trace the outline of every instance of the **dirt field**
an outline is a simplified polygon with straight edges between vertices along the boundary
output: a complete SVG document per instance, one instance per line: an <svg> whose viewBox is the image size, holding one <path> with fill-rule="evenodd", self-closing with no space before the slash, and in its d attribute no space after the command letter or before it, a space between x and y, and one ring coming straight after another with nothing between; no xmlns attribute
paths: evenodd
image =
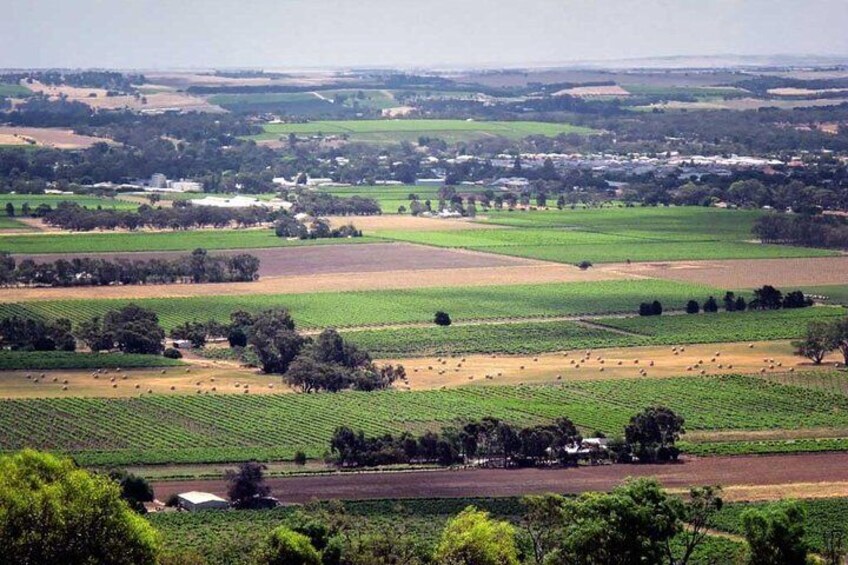
<svg viewBox="0 0 848 565"><path fill-rule="evenodd" d="M367 234L382 231L396 230L415 231L443 231L477 229L503 229L502 226L488 224L476 223L462 218L444 219L399 215L378 215L374 216L335 216L329 217L332 226L336 227L352 223L359 229Z"/></svg>
<svg viewBox="0 0 848 565"><path fill-rule="evenodd" d="M630 92L618 85L606 85L604 86L589 86L577 87L561 90L555 93L554 96L567 95L584 98L605 97L626 97L630 96Z"/></svg>
<svg viewBox="0 0 848 565"><path fill-rule="evenodd" d="M145 88L159 90L137 97L131 95L107 96L105 89L91 88L81 88L69 86L47 86L36 81L26 86L35 92L42 92L53 98L57 98L61 95L66 96L68 100L82 102L96 109L119 109L126 108L139 111L149 111L170 109L188 111L223 112L224 110L207 102L204 98L193 96L164 87L156 87L147 84ZM146 99L146 104L142 99Z"/></svg>
<svg viewBox="0 0 848 565"><path fill-rule="evenodd" d="M158 297L183 297L203 295L295 294L321 292L400 289L438 287L458 287L565 282L589 282L605 280L618 280L628 277L613 272L583 271L573 266L539 263L534 265L443 269L383 271L360 273L342 273L280 277L268 277L250 283L189 284L102 287L44 288L4 288L0 296L0 302L11 302L66 299L90 299L94 292L99 299L136 299Z"/></svg>
<svg viewBox="0 0 848 565"><path fill-rule="evenodd" d="M610 271L631 276L668 279L685 282L696 283L731 289L753 288L767 284L776 284L782 288L790 286L844 284L848 279L848 256L836 257L784 259L732 260L698 261L656 262L599 265L592 270Z"/></svg>
<svg viewBox="0 0 848 565"><path fill-rule="evenodd" d="M607 379L668 378L703 374L709 375L749 373L759 374L764 367L768 374L815 369L806 360L793 354L789 341L775 342L757 342L752 349L748 343L693 345L687 346L676 355L670 346L597 349L586 359L586 350L530 356L475 355L453 358L419 358L390 360L405 366L409 380L408 387L414 390L461 386L476 383L483 385L505 385L550 383L560 381L574 381ZM830 363L838 361L840 356L834 354L827 359Z"/></svg>
<svg viewBox="0 0 848 565"><path fill-rule="evenodd" d="M62 149L73 149L90 147L98 142L115 143L107 139L81 135L76 134L68 129L26 127L0 126L0 145L33 145L51 147Z"/></svg>
<svg viewBox="0 0 848 565"><path fill-rule="evenodd" d="M367 245L343 245L291 247L210 251L213 256L247 253L260 258L260 277L296 276L338 273L420 270L479 268L540 264L536 261L497 255L449 250L402 243L376 243ZM188 256L188 252L134 252L136 253L74 254L74 257L95 257L105 259L128 259L132 260L169 259ZM68 258L66 254L15 255L16 260L32 259L39 263Z"/></svg>
<svg viewBox="0 0 848 565"><path fill-rule="evenodd" d="M629 477L656 477L666 488L683 489L694 486L719 484L727 488L726 499L743 500L747 494L760 500L765 494L781 499L787 485L799 485L797 491L809 490L809 485L821 485L823 492L832 492L834 497L844 492L848 474L848 453L696 458L686 458L683 463L667 465L615 465L561 469L500 469L448 470L394 473L349 473L269 479L272 495L284 502L303 503L316 499L339 499L346 500L369 499L492 496L514 496L549 492L574 493L589 491L608 491ZM200 480L196 481L162 481L152 483L157 499L165 500L170 494L195 490L226 496L227 486L223 480Z"/></svg>

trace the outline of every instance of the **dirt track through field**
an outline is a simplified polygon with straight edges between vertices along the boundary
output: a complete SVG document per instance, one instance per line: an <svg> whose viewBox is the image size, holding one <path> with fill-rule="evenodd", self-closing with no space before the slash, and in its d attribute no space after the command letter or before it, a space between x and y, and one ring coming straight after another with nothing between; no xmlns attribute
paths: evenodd
<svg viewBox="0 0 848 565"><path fill-rule="evenodd" d="M608 491L629 477L654 477L669 489L682 489L702 485L721 485L744 494L743 486L770 487L798 484L819 484L824 490L828 484L845 483L848 479L848 453L696 458L686 458L683 463L664 465L610 465L562 469L485 469L422 471L393 473L337 473L325 475L268 479L273 495L286 503L304 503L314 499L338 499L342 500L453 497L512 496L550 492L577 493L588 491ZM227 488L225 480L211 480L154 482L153 486L158 500L165 500L170 494L195 490L226 496ZM774 487L771 492L774 497L780 497L783 489ZM754 489L761 499L764 489ZM836 494L845 489L835 489Z"/></svg>
<svg viewBox="0 0 848 565"><path fill-rule="evenodd" d="M667 279L731 289L753 288L768 284L776 285L782 288L789 286L845 284L848 280L848 256L833 257L784 259L732 260L677 261L673 262L646 262L627 265L621 263L596 266L597 270L642 277Z"/></svg>

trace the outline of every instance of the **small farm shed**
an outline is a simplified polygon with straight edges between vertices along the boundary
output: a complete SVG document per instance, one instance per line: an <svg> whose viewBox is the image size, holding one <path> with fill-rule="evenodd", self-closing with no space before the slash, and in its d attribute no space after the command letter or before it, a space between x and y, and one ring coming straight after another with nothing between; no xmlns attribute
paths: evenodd
<svg viewBox="0 0 848 565"><path fill-rule="evenodd" d="M195 511L211 509L225 509L229 507L229 503L225 500L213 494L195 491L183 493L177 495L180 507L188 511Z"/></svg>

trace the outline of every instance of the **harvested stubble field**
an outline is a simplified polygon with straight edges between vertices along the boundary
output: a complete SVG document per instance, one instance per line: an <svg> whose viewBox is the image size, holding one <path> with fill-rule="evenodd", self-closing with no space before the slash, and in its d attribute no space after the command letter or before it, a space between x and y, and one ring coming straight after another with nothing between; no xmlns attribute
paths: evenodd
<svg viewBox="0 0 848 565"><path fill-rule="evenodd" d="M62 398L0 401L0 450L18 449L25 446L72 453L82 465L224 462L256 458L262 460L290 459L298 448L315 458L325 452L332 430L343 424L362 429L370 435L407 430L419 432L489 415L523 426L567 416L588 433L597 429L609 434L619 434L631 416L649 405L662 403L686 418L686 429L692 432L787 430L787 438L762 440L685 442L686 451L698 453L732 453L831 450L848 448L845 437L791 439L791 432L813 429L848 429L848 397L842 394L771 382L757 377L724 375L683 377L675 379L623 379L566 382L544 386L473 386L429 391L316 394L266 394L188 395L150 394L135 398Z"/></svg>
<svg viewBox="0 0 848 565"><path fill-rule="evenodd" d="M753 288L768 284L777 284L783 288L813 285L838 285L848 280L848 255L839 257L760 259L756 260L698 261L686 261L662 263L613 264L600 267L629 275L676 280L685 282L734 288ZM811 293L828 295L827 290L808 289Z"/></svg>
<svg viewBox="0 0 848 565"><path fill-rule="evenodd" d="M586 284L582 282L514 285L447 287L345 292L319 292L307 294L198 296L182 298L107 299L65 300L60 299L0 304L0 316L18 315L27 317L68 318L76 323L132 302L156 312L165 328L169 329L185 321L215 319L225 323L234 310L256 311L273 307L288 308L300 328L343 327L429 322L437 310L447 311L455 320L542 317L633 312L638 302L646 296L659 300L669 309L682 309L688 299L718 293L716 289L670 281L650 280L608 280ZM100 290L86 290L100 294Z"/></svg>
<svg viewBox="0 0 848 565"><path fill-rule="evenodd" d="M235 365L218 362L194 362L188 366L176 363L160 368L126 368L133 366L128 364L113 364L104 369L73 370L60 369L0 371L0 398L9 399L66 398L84 397L89 398L118 398L137 397L150 394L167 395L238 394L249 390L249 394L268 394L278 392L291 392L278 376L261 375L256 369L239 368ZM168 361L162 357L146 356Z"/></svg>
<svg viewBox="0 0 848 565"><path fill-rule="evenodd" d="M409 390L420 390L463 386L471 384L491 386L526 384L554 384L558 382L589 381L600 379L663 379L698 374L702 371L707 375L736 374L758 374L765 367L768 377L784 384L800 384L809 378L806 373L815 369L805 359L795 356L789 343L784 341L755 342L752 349L749 343L707 344L691 345L675 349L665 346L583 348L561 352L522 356L469 354L463 356L389 359L388 363L401 363L407 371ZM831 355L822 370L838 360L838 355ZM789 370L805 372L804 376L789 374ZM764 362L764 358L775 361Z"/></svg>
<svg viewBox="0 0 848 565"><path fill-rule="evenodd" d="M68 129L32 127L0 126L0 145L13 146L42 146L60 149L80 149L90 147L97 143L115 143L107 139L77 134Z"/></svg>

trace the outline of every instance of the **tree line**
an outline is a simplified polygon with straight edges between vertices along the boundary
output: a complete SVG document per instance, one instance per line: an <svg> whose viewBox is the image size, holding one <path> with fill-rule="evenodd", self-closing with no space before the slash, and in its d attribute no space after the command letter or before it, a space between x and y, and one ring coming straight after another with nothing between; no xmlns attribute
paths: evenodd
<svg viewBox="0 0 848 565"><path fill-rule="evenodd" d="M733 291L727 291L721 299L721 304L714 296L710 296L702 303L694 299L687 300L685 308L686 314L697 314L702 311L706 313L717 313L722 306L726 312L743 312L747 310L770 310L802 308L812 306L814 303L812 299L799 290L789 292L784 295L782 291L770 285L766 285L753 291L753 296L749 302L742 296L737 296ZM647 316L662 315L663 307L659 300L654 301L641 303L638 311L640 316Z"/></svg>
<svg viewBox="0 0 848 565"><path fill-rule="evenodd" d="M341 197L327 193L302 190L295 192L296 196L294 210L314 216L320 216L337 215L341 216L356 215L381 215L381 209L379 204L375 199L358 196Z"/></svg>
<svg viewBox="0 0 848 565"><path fill-rule="evenodd" d="M758 237L762 243L779 243L813 247L836 248L848 248L848 221L841 217L833 215L792 215L775 213L765 215L757 219L752 229L754 235Z"/></svg>
<svg viewBox="0 0 848 565"><path fill-rule="evenodd" d="M684 431L684 419L666 407L655 405L632 417L622 436L608 441L603 433L597 432L593 442L587 445L573 422L567 418L558 418L551 424L520 428L493 417L465 423L460 427L448 427L438 433L430 431L417 437L407 432L397 435L387 434L367 438L362 430L356 431L346 426L338 427L331 438L329 462L341 467L365 467L396 464L435 464L443 466L462 464L504 468L562 466L575 466L581 461L599 462L605 460L621 463L650 463L674 461L679 457L679 449L674 445Z"/></svg>
<svg viewBox="0 0 848 565"><path fill-rule="evenodd" d="M25 259L18 262L8 253L0 252L0 286L41 286L60 287L151 284L245 282L258 280L260 261L257 257L249 254L210 256L205 249L197 248L191 254L170 259L160 258L140 260L76 257L70 260L60 259L50 262L37 262L31 259Z"/></svg>
<svg viewBox="0 0 848 565"><path fill-rule="evenodd" d="M362 237L362 231L356 229L353 224L344 225L333 229L327 220L320 218L316 218L309 221L301 221L289 215L280 215L279 219L275 222L274 227L275 234L279 237L294 238L303 240L312 239Z"/></svg>
<svg viewBox="0 0 848 565"><path fill-rule="evenodd" d="M239 227L248 227L269 223L278 217L279 213L264 207L232 208L224 208L208 206L193 206L187 202L168 208L156 208L146 205L140 206L136 212L107 209L89 209L72 202L60 202L55 209L51 210L43 215L43 221L49 225L63 229L74 231L109 230L121 229L134 230L145 227L159 229L183 230L204 227L224 228L234 224Z"/></svg>

